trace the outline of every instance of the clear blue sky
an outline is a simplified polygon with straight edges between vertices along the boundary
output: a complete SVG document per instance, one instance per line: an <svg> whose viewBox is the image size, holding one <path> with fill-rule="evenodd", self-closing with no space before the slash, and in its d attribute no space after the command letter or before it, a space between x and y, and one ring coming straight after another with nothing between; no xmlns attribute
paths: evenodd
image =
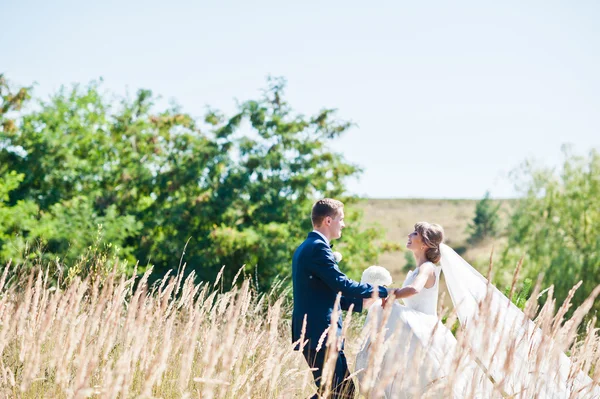
<svg viewBox="0 0 600 399"><path fill-rule="evenodd" d="M177 101L188 113L201 117L207 104L231 112L236 98L242 100L258 96L268 74L288 78L288 99L295 109L307 115L323 107L339 108L339 115L358 124L334 145L336 150L366 170L359 181L348 181L349 191L371 197L480 198L488 188L496 198L516 195L505 174L532 156L547 166L561 164L561 143L571 143L580 154L600 146L600 1L494 1L455 1L451 2L395 1L364 2L340 1L265 2L261 1L48 1L0 0L0 71L16 84L37 83L36 95L44 97L62 84L104 78L106 88L120 94L143 87Z"/></svg>

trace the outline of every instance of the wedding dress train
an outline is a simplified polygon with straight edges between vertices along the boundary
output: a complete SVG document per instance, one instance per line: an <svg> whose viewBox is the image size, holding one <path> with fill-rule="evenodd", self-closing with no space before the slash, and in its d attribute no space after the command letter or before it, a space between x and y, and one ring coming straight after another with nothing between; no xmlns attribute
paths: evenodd
<svg viewBox="0 0 600 399"><path fill-rule="evenodd" d="M404 305L396 302L386 310L382 309L380 300L373 304L369 309L363 333L365 338L355 361L362 392L368 392L375 397L396 398L452 397L457 398L497 398L504 397L531 398L600 398L600 388L584 373L574 370L569 359L551 339L542 339L540 330L505 296L449 247L442 243L441 250L442 256L441 267L435 267L436 281L432 288L424 288L417 294L404 300ZM442 269L463 332L460 344L449 329L438 320L437 303L439 291L439 276ZM418 274L418 268L408 274L403 286L412 283Z"/></svg>

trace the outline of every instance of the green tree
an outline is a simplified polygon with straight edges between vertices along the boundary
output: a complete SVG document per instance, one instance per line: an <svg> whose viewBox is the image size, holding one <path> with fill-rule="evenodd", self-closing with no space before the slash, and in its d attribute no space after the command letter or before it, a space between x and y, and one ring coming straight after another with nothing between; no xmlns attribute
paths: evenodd
<svg viewBox="0 0 600 399"><path fill-rule="evenodd" d="M12 244L25 242L21 233L23 229L35 228L38 211L36 204L32 201L17 200L10 201L11 194L18 189L26 175L11 169L8 162L0 162L0 259L9 259L11 251L7 247ZM19 152L20 148L13 148L8 137L15 134L18 130L18 120L19 112L24 104L30 99L29 88L21 88L16 91L12 90L4 76L0 73L0 152Z"/></svg>
<svg viewBox="0 0 600 399"><path fill-rule="evenodd" d="M487 191L484 197L476 203L475 215L468 227L468 231L470 235L470 241L477 242L489 237L495 237L499 231L499 224L500 220L498 215L500 204L494 205L491 200L489 191Z"/></svg>
<svg viewBox="0 0 600 399"><path fill-rule="evenodd" d="M379 250L386 247L380 230L362 226L360 213L352 208L353 198L345 195L344 181L361 170L330 149L331 141L346 132L352 123L336 119L335 110L325 109L312 116L297 115L285 100L285 80L270 78L261 98L240 103L230 117L210 108L200 122L175 106L159 111L154 104L156 97L148 90L140 90L133 99L125 98L115 105L101 90L101 82L61 89L47 101L39 101L29 112L19 115L11 130L4 130L1 137L0 160L4 172L19 176L18 185L13 180L6 195L5 208L12 209L19 203L32 204L35 223L11 229L2 245L2 262L11 257L19 260L27 242L39 241L44 249L39 255L46 263L60 257L67 266L77 263L86 247L111 248L132 265L138 259L142 265L153 264L158 278L170 268L177 269L186 243L187 247L183 258L201 279L212 279L225 264L225 279L231 279L242 264L257 275L263 288L279 276L288 276L292 252L310 230L310 208L316 198L325 196L336 197L346 202L348 227L339 246L345 257L344 265L351 272L376 260ZM97 225L102 225L99 242Z"/></svg>
<svg viewBox="0 0 600 399"><path fill-rule="evenodd" d="M524 264L524 273L534 281L540 272L544 272L544 284L554 286L555 296L560 303L566 298L569 290L579 281L584 281L572 300L575 306L579 306L600 281L600 155L595 149L586 156L578 156L573 154L567 146L563 148L565 159L560 171L537 167L530 162L526 163L515 174L524 195L518 202L510 220L509 229L509 240L502 261L505 266L513 268L519 256L525 255ZM600 309L599 305L596 301L595 310Z"/></svg>

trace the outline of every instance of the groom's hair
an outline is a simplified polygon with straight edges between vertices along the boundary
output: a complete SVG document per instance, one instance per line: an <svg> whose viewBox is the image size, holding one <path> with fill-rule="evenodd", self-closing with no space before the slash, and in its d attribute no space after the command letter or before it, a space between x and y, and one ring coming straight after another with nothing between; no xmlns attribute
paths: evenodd
<svg viewBox="0 0 600 399"><path fill-rule="evenodd" d="M317 201L313 206L311 215L312 223L314 227L318 227L322 224L323 220L327 217L335 217L340 211L344 206L342 202L334 199L329 198L325 198Z"/></svg>

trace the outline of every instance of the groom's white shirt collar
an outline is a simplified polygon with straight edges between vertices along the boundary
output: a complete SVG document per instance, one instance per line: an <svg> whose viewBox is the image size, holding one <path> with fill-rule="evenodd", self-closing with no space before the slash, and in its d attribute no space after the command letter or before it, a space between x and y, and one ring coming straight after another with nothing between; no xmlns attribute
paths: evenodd
<svg viewBox="0 0 600 399"><path fill-rule="evenodd" d="M326 243L327 244L329 245L329 240L320 232L316 230L314 230L312 231L320 235Z"/></svg>

